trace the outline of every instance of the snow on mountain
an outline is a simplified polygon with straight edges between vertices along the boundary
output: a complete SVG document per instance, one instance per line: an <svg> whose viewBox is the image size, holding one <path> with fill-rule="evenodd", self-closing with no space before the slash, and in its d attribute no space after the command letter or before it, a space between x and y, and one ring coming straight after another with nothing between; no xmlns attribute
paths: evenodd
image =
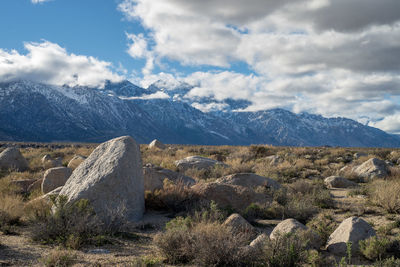
<svg viewBox="0 0 400 267"><path fill-rule="evenodd" d="M252 104L247 101L229 99L218 101L210 97L193 99L187 97L187 93L194 87L187 84L175 84L169 87L160 81L144 89L126 81L118 83L107 83L104 89L82 87L52 86L23 80L0 84L0 139L5 140L30 141L67 141L98 142L122 135L131 135L140 142L148 142L156 138L166 143L219 145L224 144L238 145L261 144L308 146L330 145L335 146L380 146L389 147L400 146L400 138L382 131L345 118L327 118L306 113L297 114L281 109L252 112L236 112Z"/></svg>

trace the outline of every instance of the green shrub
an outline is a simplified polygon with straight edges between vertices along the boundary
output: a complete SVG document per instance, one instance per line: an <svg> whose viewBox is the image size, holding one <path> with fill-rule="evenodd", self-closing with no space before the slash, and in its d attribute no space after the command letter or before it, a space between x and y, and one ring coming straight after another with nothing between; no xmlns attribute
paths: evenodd
<svg viewBox="0 0 400 267"><path fill-rule="evenodd" d="M396 267L400 266L400 259L396 259L395 257L392 257L384 260L380 260L374 263L373 267Z"/></svg>
<svg viewBox="0 0 400 267"><path fill-rule="evenodd" d="M302 264L306 262L307 258L307 254L306 250L308 243L301 239L295 234L285 234L283 235L278 235L276 238L268 240L265 245L265 259L267 267L289 267L302 266Z"/></svg>
<svg viewBox="0 0 400 267"><path fill-rule="evenodd" d="M93 244L95 239L99 235L103 235L105 231L108 234L112 234L109 227L99 223L92 208L90 206L88 200L83 199L71 204L67 204L67 198L64 196L59 196L57 199L53 198L54 209L53 212L48 212L47 216L41 217L43 216L36 217L37 221L34 222L34 229L32 232L32 240L47 244L57 244L68 248L77 249L86 244Z"/></svg>
<svg viewBox="0 0 400 267"><path fill-rule="evenodd" d="M382 258L385 254L387 249L388 248L390 243L388 239L384 238L379 238L375 236L369 238L365 240L362 240L359 242L361 254L368 259L373 260L382 260Z"/></svg>
<svg viewBox="0 0 400 267"><path fill-rule="evenodd" d="M319 236L320 237L323 244L326 244L327 241L332 232L334 231L337 225L334 220L333 218L333 214L328 212L324 212L317 215L310 221L307 224L307 226L315 231Z"/></svg>
<svg viewBox="0 0 400 267"><path fill-rule="evenodd" d="M223 225L219 222L203 221L198 222L194 221L190 218L184 218L180 217L173 220L166 225L166 231L162 233L157 234L154 241L163 257L167 259L168 263L175 264L191 263L202 266L236 266L251 265L256 259L256 257L250 257L250 254L246 254L241 247L245 246L249 240L249 236L244 234L232 235L231 229Z"/></svg>

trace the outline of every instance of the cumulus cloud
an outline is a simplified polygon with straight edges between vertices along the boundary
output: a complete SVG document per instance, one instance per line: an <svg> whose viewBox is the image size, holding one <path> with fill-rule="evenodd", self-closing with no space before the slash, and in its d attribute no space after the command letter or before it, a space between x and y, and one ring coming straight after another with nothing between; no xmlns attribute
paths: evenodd
<svg viewBox="0 0 400 267"><path fill-rule="evenodd" d="M143 55L143 39L152 46L146 46L146 56L151 67L144 75L144 84L161 79L184 81L195 86L186 96L191 98L212 97L220 101L227 98L251 100L252 104L247 110L258 110L279 107L287 108L296 112L307 111L329 116L344 116L370 123L391 131L396 131L393 122L400 117L400 104L398 100L400 89L400 2L396 0L258 0L207 0L203 1L191 0L123 0L118 7L128 19L137 20L148 30L148 35L130 41L135 45L133 56ZM151 73L162 59L177 61L184 66L204 66L211 70L214 66L218 71L200 71L185 75ZM237 62L245 63L254 74L237 73L231 67ZM198 106L205 110L219 108Z"/></svg>
<svg viewBox="0 0 400 267"><path fill-rule="evenodd" d="M0 48L0 81L4 82L22 79L26 79L34 81L57 85L67 85L74 86L79 85L83 86L100 87L104 86L105 81L108 80L115 82L121 81L123 77L115 73L111 63L100 60L90 56L76 55L68 52L63 48L57 44L46 41L40 43L25 43L24 46L27 51L27 54L20 54L17 50L7 51Z"/></svg>

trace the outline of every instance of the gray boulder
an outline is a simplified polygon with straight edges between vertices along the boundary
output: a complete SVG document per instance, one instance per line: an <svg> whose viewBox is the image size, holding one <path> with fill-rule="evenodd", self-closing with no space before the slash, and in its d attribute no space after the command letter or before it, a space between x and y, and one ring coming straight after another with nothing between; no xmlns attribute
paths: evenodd
<svg viewBox="0 0 400 267"><path fill-rule="evenodd" d="M246 187L228 184L219 183L215 182L209 183L200 183L195 185L191 187L196 194L200 196L203 200L209 201L213 200L219 207L224 208L232 208L237 211L242 211L246 209L249 205L253 203L257 203L261 204L266 203L266 197L264 194L260 194L251 189Z"/></svg>
<svg viewBox="0 0 400 267"><path fill-rule="evenodd" d="M221 166L226 167L227 165L222 162L218 161L208 158L197 156L191 156L174 162L176 163L175 164L180 171L185 171L192 168L200 170L206 169L210 169L215 166Z"/></svg>
<svg viewBox="0 0 400 267"><path fill-rule="evenodd" d="M153 192L154 190L163 189L164 179L167 179L175 184L182 183L183 185L190 186L194 185L197 182L193 178L189 177L177 172L152 165L153 164L147 164L143 167L144 183L144 187L145 191L149 191Z"/></svg>
<svg viewBox="0 0 400 267"><path fill-rule="evenodd" d="M344 220L338 227L330 236L327 243L327 249L328 251L338 255L345 255L347 250L346 243L351 242L352 244L352 252L356 254L359 250L359 241L364 240L372 236L375 236L376 234L374 230L367 222L360 218L354 216Z"/></svg>
<svg viewBox="0 0 400 267"><path fill-rule="evenodd" d="M27 161L22 155L18 149L14 147L11 147L4 150L4 151L0 153L0 169L4 169L9 170L9 169L17 171L24 171L28 170L29 166Z"/></svg>
<svg viewBox="0 0 400 267"><path fill-rule="evenodd" d="M281 188L281 185L276 181L270 178L265 177L257 175L253 173L236 173L238 174L234 174L223 177L218 179L216 182L221 183L236 185L252 188L262 186L269 188L275 189L276 190Z"/></svg>
<svg viewBox="0 0 400 267"><path fill-rule="evenodd" d="M275 239L278 235L278 233L283 234L293 233L299 230L307 230L307 227L301 223L294 219L286 219L278 224L273 230L270 235L270 236L271 239Z"/></svg>
<svg viewBox="0 0 400 267"><path fill-rule="evenodd" d="M60 158L53 159L49 154L47 154L42 157L41 161L44 169L47 169L57 167L61 167L62 165L62 159Z"/></svg>
<svg viewBox="0 0 400 267"><path fill-rule="evenodd" d="M156 139L152 141L149 145L149 149L158 149L163 150L167 148L163 143Z"/></svg>
<svg viewBox="0 0 400 267"><path fill-rule="evenodd" d="M358 184L347 179L339 176L330 176L325 179L324 182L328 189L329 188L344 188L357 187L358 185Z"/></svg>
<svg viewBox="0 0 400 267"><path fill-rule="evenodd" d="M385 162L379 159L375 158L371 158L359 166L354 168L353 171L355 173L360 177L368 179L372 179L378 177L380 178L388 175L389 171Z"/></svg>
<svg viewBox="0 0 400 267"><path fill-rule="evenodd" d="M236 213L235 213L231 215L224 221L223 225L231 228L234 234L245 233L249 234L253 236L257 233L256 229L245 219L240 215Z"/></svg>
<svg viewBox="0 0 400 267"><path fill-rule="evenodd" d="M369 155L368 154L363 152L356 152L353 156L354 159L357 159L361 157L365 157Z"/></svg>
<svg viewBox="0 0 400 267"><path fill-rule="evenodd" d="M86 159L86 157L79 155L74 155L74 156L69 162L67 166L69 167L67 168L70 168L74 170L75 169Z"/></svg>
<svg viewBox="0 0 400 267"><path fill-rule="evenodd" d="M278 237L279 235L283 235L287 234L294 233L302 234L301 237L307 239L309 242L308 246L311 248L319 249L321 247L322 243L321 239L316 232L310 230L303 224L294 219L286 219L278 224L273 230L270 235L270 239L274 239Z"/></svg>
<svg viewBox="0 0 400 267"><path fill-rule="evenodd" d="M144 212L144 187L140 149L132 137L126 136L113 139L99 145L84 162L81 163L73 172L71 176L61 190L60 195L66 195L69 203L82 199L87 199L101 221L108 223L114 219L132 222L141 220ZM115 217L117 213L118 218Z"/></svg>
<svg viewBox="0 0 400 267"><path fill-rule="evenodd" d="M65 167L54 167L56 168L51 168L47 170L44 174L41 186L42 192L45 194L59 187L64 185L72 173L72 169Z"/></svg>

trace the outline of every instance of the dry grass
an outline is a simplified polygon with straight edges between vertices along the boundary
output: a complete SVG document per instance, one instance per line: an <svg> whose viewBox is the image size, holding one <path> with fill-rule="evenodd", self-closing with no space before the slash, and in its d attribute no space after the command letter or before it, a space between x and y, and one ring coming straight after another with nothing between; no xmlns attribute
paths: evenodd
<svg viewBox="0 0 400 267"><path fill-rule="evenodd" d="M8 194L2 194L0 197L0 231L3 231L4 233L8 232L11 226L19 224L20 220L24 213L23 211L24 205L23 201L21 196Z"/></svg>
<svg viewBox="0 0 400 267"><path fill-rule="evenodd" d="M368 189L371 202L383 208L390 213L395 213L400 214L400 180L395 180L376 180L371 183Z"/></svg>

